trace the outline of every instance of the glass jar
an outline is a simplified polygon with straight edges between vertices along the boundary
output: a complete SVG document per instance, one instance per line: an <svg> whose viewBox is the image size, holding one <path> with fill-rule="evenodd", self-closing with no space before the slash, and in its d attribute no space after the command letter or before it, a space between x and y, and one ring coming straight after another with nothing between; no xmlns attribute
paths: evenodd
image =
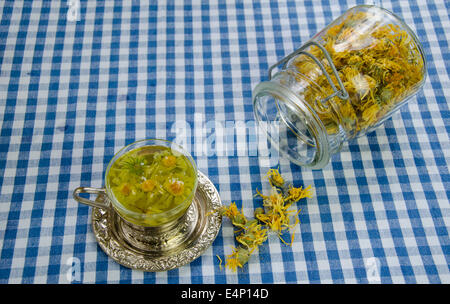
<svg viewBox="0 0 450 304"><path fill-rule="evenodd" d="M259 126L271 142L280 152L294 163L314 169L323 168L329 161L331 155L340 151L344 142L371 132L389 118L423 86L426 76L426 61L421 45L414 33L398 16L378 6L360 5L350 9L317 34L300 48L279 61L269 69L269 81L258 84L253 93L254 113ZM282 65L280 71L272 75L275 68Z"/></svg>

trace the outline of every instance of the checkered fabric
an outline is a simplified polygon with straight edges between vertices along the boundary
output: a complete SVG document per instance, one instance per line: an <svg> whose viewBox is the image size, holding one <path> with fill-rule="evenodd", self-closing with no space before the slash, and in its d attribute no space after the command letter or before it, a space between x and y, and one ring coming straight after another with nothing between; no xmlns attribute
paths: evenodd
<svg viewBox="0 0 450 304"><path fill-rule="evenodd" d="M448 99L450 95L449 2L412 0L376 1L380 5L402 17L417 34L423 45L428 63L428 76L423 90L378 130L347 144L323 170L308 170L281 159L278 166L286 179L296 185L312 185L315 197L298 202L300 225L295 228L295 240L290 248L273 235L251 258L248 264L236 273L220 267L216 255L224 258L235 244L232 226L226 218L213 245L199 258L188 265L167 272L147 273L122 267L106 255L97 244L91 228L91 208L73 201L72 192L78 186L102 187L106 164L120 148L136 140L147 138L174 138L173 123L181 120L193 125L199 113L207 122L253 121L252 89L267 78L268 68L302 44L349 8L365 1L293 1L151 1L52 1L22 1L2 0L0 6L0 283L68 283L73 268L72 283L439 283L449 283L450 244L448 230L450 222L449 138L450 120ZM253 197L256 188L267 190L266 169L260 166L257 157L245 155L213 156L196 158L199 169L208 175L219 191L224 204L235 201L249 217L262 201Z"/></svg>

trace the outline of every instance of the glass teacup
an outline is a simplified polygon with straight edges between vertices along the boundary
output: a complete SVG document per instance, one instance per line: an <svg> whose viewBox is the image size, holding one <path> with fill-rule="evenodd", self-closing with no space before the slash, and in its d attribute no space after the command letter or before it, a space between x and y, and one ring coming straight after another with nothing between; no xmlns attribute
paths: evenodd
<svg viewBox="0 0 450 304"><path fill-rule="evenodd" d="M177 144L170 141L158 139L147 139L138 141L126 146L116 153L109 163L105 173L105 188L79 187L73 191L73 195L74 199L79 202L93 207L105 209L113 211L123 219L129 227L136 229L143 228L159 228L165 231L170 230L177 225L186 213L194 198L197 186L197 167L191 155L182 147ZM193 186L187 190L186 196L183 200L172 207L162 212L142 212L133 210L118 199L117 195L114 194L113 187L108 177L115 163L120 160L122 156L131 151L138 149L153 149L157 151L163 147L169 148L172 153L183 157L187 161L193 172ZM99 196L95 201L80 196L81 193L95 194Z"/></svg>

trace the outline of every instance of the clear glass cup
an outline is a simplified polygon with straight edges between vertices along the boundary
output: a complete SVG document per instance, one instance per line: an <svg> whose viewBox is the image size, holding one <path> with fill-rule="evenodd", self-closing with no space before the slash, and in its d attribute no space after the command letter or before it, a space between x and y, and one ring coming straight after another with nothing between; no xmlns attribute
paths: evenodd
<svg viewBox="0 0 450 304"><path fill-rule="evenodd" d="M314 169L323 168L329 161L331 155L340 151L344 142L363 135L374 130L390 117L413 96L420 90L426 80L426 61L422 47L413 31L398 17L387 10L376 6L360 5L350 9L313 37L301 47L269 68L269 80L258 84L253 91L254 114L261 130L266 133L270 141L282 154L296 164ZM273 75L273 69L282 65L281 69Z"/></svg>
<svg viewBox="0 0 450 304"><path fill-rule="evenodd" d="M183 217L193 201L197 186L197 176L198 174L196 165L192 157L184 148L177 144L166 140L158 139L147 139L138 141L126 146L116 153L109 163L105 173L105 188L79 187L73 191L73 195L74 199L79 202L96 208L111 209L119 215L122 219L131 224L143 227L170 227L175 226L179 219ZM170 148L174 151L186 157L190 163L194 171L195 180L192 190L189 194L186 199L171 209L160 213L152 213L150 214L138 212L127 209L115 196L109 184L108 176L109 172L116 160L126 153L132 150L143 147L150 147L154 147L161 146ZM80 196L81 193L86 193L100 195L106 195L108 200L100 200L98 199L94 201Z"/></svg>

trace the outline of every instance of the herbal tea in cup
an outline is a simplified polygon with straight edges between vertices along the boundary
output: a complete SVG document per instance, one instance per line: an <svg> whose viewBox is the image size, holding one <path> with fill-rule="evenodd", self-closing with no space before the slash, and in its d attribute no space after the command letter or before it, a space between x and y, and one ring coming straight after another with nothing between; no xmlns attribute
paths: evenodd
<svg viewBox="0 0 450 304"><path fill-rule="evenodd" d="M96 207L106 208L103 204L80 197L78 193L106 193L115 211L125 220L133 224L151 227L160 226L178 219L186 212L192 201L197 187L197 168L191 156L180 146L167 140L152 139L139 141L127 146L118 152L109 163L105 176L105 189L85 188L77 188L74 192L74 198L78 201Z"/></svg>

